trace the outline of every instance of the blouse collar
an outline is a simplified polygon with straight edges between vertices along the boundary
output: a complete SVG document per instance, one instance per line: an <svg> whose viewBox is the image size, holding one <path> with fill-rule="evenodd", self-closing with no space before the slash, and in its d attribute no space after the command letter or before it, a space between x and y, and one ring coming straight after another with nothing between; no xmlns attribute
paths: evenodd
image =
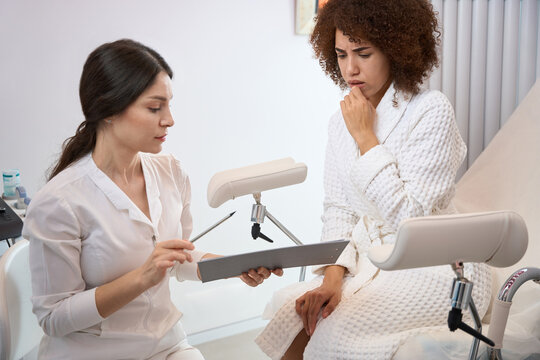
<svg viewBox="0 0 540 360"><path fill-rule="evenodd" d="M89 167L89 176L96 185L119 211L127 210L130 218L133 220L141 222L149 225L156 229L158 224L162 208L159 199L159 189L153 176L154 175L146 162L144 156L139 155L141 159L141 164L145 180L146 188L151 220L147 217L119 187L102 171L96 165L90 152L81 161L81 165Z"/></svg>

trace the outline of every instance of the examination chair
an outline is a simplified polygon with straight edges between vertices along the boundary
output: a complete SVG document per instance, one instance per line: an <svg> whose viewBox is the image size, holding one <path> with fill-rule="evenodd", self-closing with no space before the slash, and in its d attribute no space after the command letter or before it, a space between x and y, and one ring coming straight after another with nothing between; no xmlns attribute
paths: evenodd
<svg viewBox="0 0 540 360"><path fill-rule="evenodd" d="M407 219L400 224L395 244L373 248L369 253L370 260L384 271L449 264L457 275L453 284L448 284L448 300L449 325L427 334L413 336L401 344L394 356L394 360L427 359L517 359L540 360L540 286L533 281L540 279L540 186L540 83L538 81L502 129L458 183L454 202L460 214ZM227 201L243 195L253 195L255 201L251 216L253 237L271 241L260 230L266 216L296 244L302 244L261 204L261 192L304 182L308 167L289 158L218 172L208 184L208 204L215 208ZM467 280L463 262L484 262L491 266L493 277L492 306L482 320L478 317L471 294L473 285ZM470 310L473 315L473 324L463 324L460 316ZM471 335L481 333L488 342L493 341L489 348ZM301 270L300 281L304 279L304 269Z"/></svg>
<svg viewBox="0 0 540 360"><path fill-rule="evenodd" d="M477 340L471 346L472 336L460 330L451 333L447 327L431 333L413 336L401 344L394 357L395 360L410 359L519 359L540 360L540 82L538 80L529 93L489 145L458 182L454 202L460 214L407 219L400 224L395 244L374 248L369 252L370 261L384 270L391 270L447 264L457 273L453 284L449 284L449 311L468 311L469 298L466 274L460 273L460 262L484 262L491 265L493 282L492 305L482 320L483 334L495 342L495 346L488 346L482 341L478 353L474 350ZM468 303L459 303L464 296Z"/></svg>
<svg viewBox="0 0 540 360"><path fill-rule="evenodd" d="M36 318L32 311L32 306L30 298L32 294L29 264L29 242L25 239L20 239L0 258L0 360L13 360L20 359L38 345L43 334L42 330L39 326Z"/></svg>
<svg viewBox="0 0 540 360"><path fill-rule="evenodd" d="M252 195L255 202L252 207L251 218L252 225L251 234L253 239L262 239L269 242L274 242L261 231L261 225L266 217L297 245L302 245L302 242L268 211L261 201L263 191L297 184L303 182L307 175L307 166L302 163L297 163L291 157L275 160L223 171L216 173L209 181L207 192L208 204L215 209L227 201L245 195ZM299 281L305 281L305 266L300 269Z"/></svg>

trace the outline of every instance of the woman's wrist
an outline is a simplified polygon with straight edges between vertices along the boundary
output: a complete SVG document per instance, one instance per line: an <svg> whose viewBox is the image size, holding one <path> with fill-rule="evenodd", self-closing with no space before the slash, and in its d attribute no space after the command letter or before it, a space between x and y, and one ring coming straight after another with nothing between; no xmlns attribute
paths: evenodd
<svg viewBox="0 0 540 360"><path fill-rule="evenodd" d="M328 266L325 270L323 281L323 285L327 286L336 287L341 287L343 280L343 279L345 272L345 268L341 266L337 265L330 265L332 266Z"/></svg>
<svg viewBox="0 0 540 360"><path fill-rule="evenodd" d="M121 308L152 286L144 278L143 272L139 267L110 282L97 287L95 291L95 301L98 312L104 319Z"/></svg>
<svg viewBox="0 0 540 360"><path fill-rule="evenodd" d="M370 133L365 135L359 136L355 136L354 138L360 151L361 155L365 154L368 151L379 144L379 142L375 134L374 133Z"/></svg>
<svg viewBox="0 0 540 360"><path fill-rule="evenodd" d="M147 280L144 276L144 272L141 268L137 268L126 274L126 277L130 278L132 283L134 287L138 292L142 293L152 286L152 285L149 280Z"/></svg>

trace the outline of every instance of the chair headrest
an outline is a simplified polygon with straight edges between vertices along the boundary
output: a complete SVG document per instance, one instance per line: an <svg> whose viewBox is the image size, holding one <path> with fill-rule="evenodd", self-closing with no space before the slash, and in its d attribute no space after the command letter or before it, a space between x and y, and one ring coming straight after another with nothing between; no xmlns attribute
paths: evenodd
<svg viewBox="0 0 540 360"><path fill-rule="evenodd" d="M302 163L297 163L291 158L285 158L276 160L224 171L215 174L211 179L208 186L207 195L208 203L211 207L215 208L227 201L243 195L258 193L267 190L292 185L303 182L307 175L307 166Z"/></svg>
<svg viewBox="0 0 540 360"><path fill-rule="evenodd" d="M396 235L395 244L387 244L370 249L368 256L374 265L384 270L394 270L452 264L456 261L486 263L495 267L506 267L517 263L522 257L527 249L528 239L528 234L524 219L513 211L488 212L420 217L407 219L401 222Z"/></svg>

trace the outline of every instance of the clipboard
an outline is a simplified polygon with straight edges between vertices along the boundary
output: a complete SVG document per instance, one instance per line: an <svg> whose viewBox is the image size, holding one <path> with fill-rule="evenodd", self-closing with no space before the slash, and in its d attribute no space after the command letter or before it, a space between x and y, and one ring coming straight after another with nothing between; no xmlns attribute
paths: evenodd
<svg viewBox="0 0 540 360"><path fill-rule="evenodd" d="M254 252L203 260L198 263L201 279L203 283L220 279L234 277L253 268L255 269L262 266L269 269L284 268L324 264L334 264L342 252L349 242L348 240L337 240L320 243L301 245Z"/></svg>

